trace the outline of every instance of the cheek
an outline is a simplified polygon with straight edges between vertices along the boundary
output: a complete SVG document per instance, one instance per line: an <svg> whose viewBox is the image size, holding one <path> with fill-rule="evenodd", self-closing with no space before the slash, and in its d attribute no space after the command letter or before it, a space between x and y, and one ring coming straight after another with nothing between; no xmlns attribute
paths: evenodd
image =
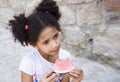
<svg viewBox="0 0 120 82"><path fill-rule="evenodd" d="M41 50L48 50L48 46L43 46L42 45Z"/></svg>
<svg viewBox="0 0 120 82"><path fill-rule="evenodd" d="M61 39L60 36L57 40L57 43L60 44L61 43Z"/></svg>
<svg viewBox="0 0 120 82"><path fill-rule="evenodd" d="M59 39L58 42L59 46L61 43L61 39Z"/></svg>
<svg viewBox="0 0 120 82"><path fill-rule="evenodd" d="M39 48L40 51L44 53L48 53L49 51L49 47L43 46Z"/></svg>

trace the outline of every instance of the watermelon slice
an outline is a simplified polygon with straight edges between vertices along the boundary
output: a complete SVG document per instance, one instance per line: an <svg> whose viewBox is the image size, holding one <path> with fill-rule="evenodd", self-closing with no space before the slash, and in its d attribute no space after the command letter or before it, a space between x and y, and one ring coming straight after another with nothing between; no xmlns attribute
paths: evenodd
<svg viewBox="0 0 120 82"><path fill-rule="evenodd" d="M70 59L68 58L64 59L57 59L53 68L54 70L54 72L59 73L67 73L73 69L73 65Z"/></svg>

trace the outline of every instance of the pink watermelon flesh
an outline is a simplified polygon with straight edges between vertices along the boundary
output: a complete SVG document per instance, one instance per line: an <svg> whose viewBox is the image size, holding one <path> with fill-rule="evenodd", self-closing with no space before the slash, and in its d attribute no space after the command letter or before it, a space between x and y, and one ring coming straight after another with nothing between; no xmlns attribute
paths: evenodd
<svg viewBox="0 0 120 82"><path fill-rule="evenodd" d="M54 68L54 72L59 73L67 73L73 69L73 65L70 59L68 58L64 59L58 59L56 60L53 70Z"/></svg>

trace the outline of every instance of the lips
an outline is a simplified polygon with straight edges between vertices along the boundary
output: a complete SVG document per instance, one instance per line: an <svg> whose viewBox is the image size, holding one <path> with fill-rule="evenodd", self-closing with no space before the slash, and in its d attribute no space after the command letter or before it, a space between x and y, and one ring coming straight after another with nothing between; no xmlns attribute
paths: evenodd
<svg viewBox="0 0 120 82"><path fill-rule="evenodd" d="M58 49L52 50L50 51L52 52L58 52L60 47L56 48Z"/></svg>
<svg viewBox="0 0 120 82"><path fill-rule="evenodd" d="M60 49L59 48L55 50L50 51L52 52L56 52Z"/></svg>

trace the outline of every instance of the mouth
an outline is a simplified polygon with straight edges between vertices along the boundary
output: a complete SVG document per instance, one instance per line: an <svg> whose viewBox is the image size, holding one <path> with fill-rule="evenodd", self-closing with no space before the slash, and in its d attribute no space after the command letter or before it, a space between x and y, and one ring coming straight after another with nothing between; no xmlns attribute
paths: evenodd
<svg viewBox="0 0 120 82"><path fill-rule="evenodd" d="M57 49L50 51L53 52L58 52L60 47L57 48Z"/></svg>

